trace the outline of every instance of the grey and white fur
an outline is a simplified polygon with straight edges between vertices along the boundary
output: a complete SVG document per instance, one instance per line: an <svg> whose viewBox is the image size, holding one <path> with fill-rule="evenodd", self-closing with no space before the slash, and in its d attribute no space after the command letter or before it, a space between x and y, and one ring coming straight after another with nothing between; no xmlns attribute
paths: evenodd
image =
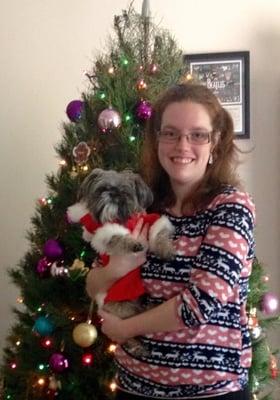
<svg viewBox="0 0 280 400"><path fill-rule="evenodd" d="M153 196L151 190L139 175L128 170L119 172L112 170L103 170L98 168L93 170L87 178L83 181L78 194L79 201L83 203L95 221L104 225L91 236L91 245L98 253L106 253L110 255L116 254L120 255L143 250L143 245L138 241L131 237L129 230L122 225L131 217L135 214L141 214L150 206L153 200ZM151 227L149 233L149 250L162 258L168 259L173 256L174 250L171 238L174 230L172 225L166 216L161 216Z"/></svg>

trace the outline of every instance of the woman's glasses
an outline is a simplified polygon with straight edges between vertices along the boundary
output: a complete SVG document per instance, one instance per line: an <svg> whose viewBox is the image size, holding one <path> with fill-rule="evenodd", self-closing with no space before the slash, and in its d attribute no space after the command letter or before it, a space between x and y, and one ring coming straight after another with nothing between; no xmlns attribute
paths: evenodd
<svg viewBox="0 0 280 400"><path fill-rule="evenodd" d="M157 132L158 140L163 143L175 143L179 141L182 137L186 137L187 140L189 144L197 145L201 145L205 144L210 143L211 137L212 132L200 131L192 131L187 134L182 134L176 131L166 130L162 131Z"/></svg>

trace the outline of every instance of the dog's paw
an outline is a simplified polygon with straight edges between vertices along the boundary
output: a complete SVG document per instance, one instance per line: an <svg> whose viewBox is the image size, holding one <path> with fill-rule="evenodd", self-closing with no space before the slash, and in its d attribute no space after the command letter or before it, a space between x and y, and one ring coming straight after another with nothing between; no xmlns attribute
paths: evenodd
<svg viewBox="0 0 280 400"><path fill-rule="evenodd" d="M156 243L158 244L154 247L153 252L160 258L168 260L173 258L175 256L176 252L175 248L172 243L172 241L167 241L169 242L160 243Z"/></svg>

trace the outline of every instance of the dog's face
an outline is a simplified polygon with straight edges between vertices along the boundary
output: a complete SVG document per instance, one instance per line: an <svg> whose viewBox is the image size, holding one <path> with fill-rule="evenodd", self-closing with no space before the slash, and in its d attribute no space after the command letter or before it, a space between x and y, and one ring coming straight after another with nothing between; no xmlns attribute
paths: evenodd
<svg viewBox="0 0 280 400"><path fill-rule="evenodd" d="M86 179L82 183L79 193L79 200L83 201L96 221L101 223L117 221L124 223L132 214L144 211L152 203L153 199L152 193L148 186L143 181L140 176L129 171L118 172L111 170L94 169Z"/></svg>

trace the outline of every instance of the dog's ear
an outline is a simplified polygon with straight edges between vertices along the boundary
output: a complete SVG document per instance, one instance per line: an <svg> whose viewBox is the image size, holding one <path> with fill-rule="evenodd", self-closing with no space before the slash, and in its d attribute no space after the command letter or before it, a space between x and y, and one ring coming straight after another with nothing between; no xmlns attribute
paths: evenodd
<svg viewBox="0 0 280 400"><path fill-rule="evenodd" d="M99 180L102 175L105 172L100 168L96 168L91 171L91 172L83 181L79 189L78 194L78 200L86 199L88 195L88 194L91 190L93 184L95 184L97 180Z"/></svg>
<svg viewBox="0 0 280 400"><path fill-rule="evenodd" d="M153 195L151 190L148 186L138 174L134 174L134 181L136 194L138 201L140 205L143 209L147 209L152 203L153 201Z"/></svg>

